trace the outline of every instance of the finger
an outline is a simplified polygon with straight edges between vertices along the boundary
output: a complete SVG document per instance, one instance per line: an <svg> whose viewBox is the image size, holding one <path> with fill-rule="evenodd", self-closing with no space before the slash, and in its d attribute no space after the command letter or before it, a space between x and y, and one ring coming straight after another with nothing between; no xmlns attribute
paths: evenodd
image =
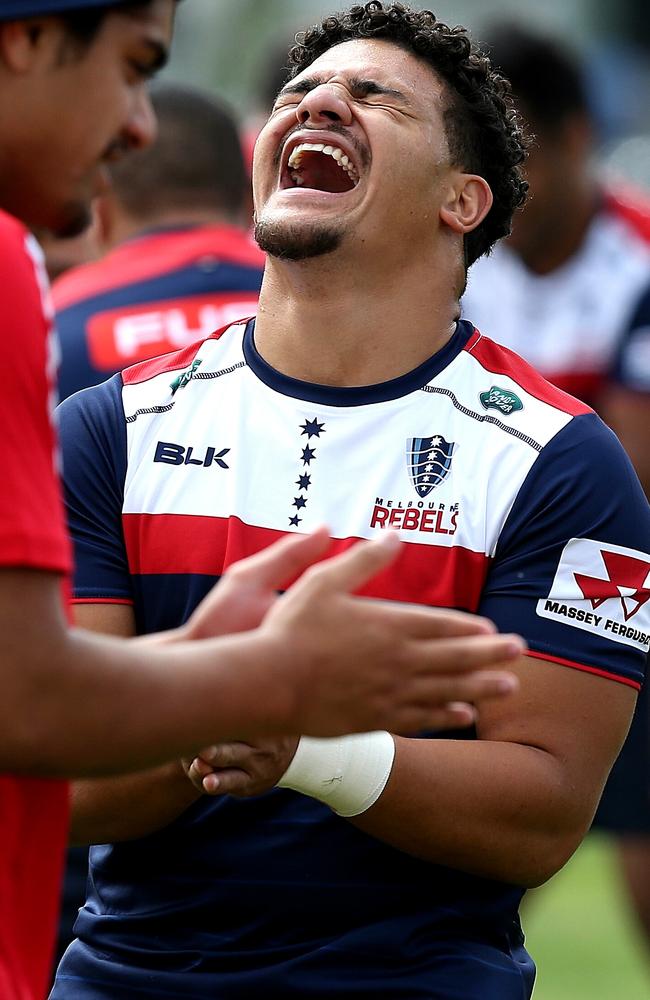
<svg viewBox="0 0 650 1000"><path fill-rule="evenodd" d="M415 673L420 672L427 674L433 682L440 679L440 675L448 674L451 676L490 667L506 666L517 662L526 651L526 644L520 636L509 634L501 635L486 635L460 636L447 638L431 639L414 642L409 646L410 665Z"/></svg>
<svg viewBox="0 0 650 1000"><path fill-rule="evenodd" d="M252 750L251 745L241 742L224 742L211 747L201 754L202 759L211 770L216 767L220 768L235 767L239 766L243 761L249 758Z"/></svg>
<svg viewBox="0 0 650 1000"><path fill-rule="evenodd" d="M439 731L462 729L474 724L477 717L476 709L469 704L457 703L452 703L432 709L424 709L419 706L412 706L401 711L397 726L391 730L398 735L411 736L427 730L441 730Z"/></svg>
<svg viewBox="0 0 650 1000"><path fill-rule="evenodd" d="M460 675L449 675L415 679L404 691L404 704L435 710L457 703L474 703L490 698L508 697L519 689L519 682L517 676L504 670L479 671Z"/></svg>
<svg viewBox="0 0 650 1000"><path fill-rule="evenodd" d="M202 789L207 795L241 794L245 792L250 788L251 780L249 775L244 771L234 768L230 768L211 773L203 779Z"/></svg>
<svg viewBox="0 0 650 1000"><path fill-rule="evenodd" d="M496 628L491 621L483 617L460 611L448 609L437 609L414 605L403 605L392 601L367 598L358 598L359 603L366 606L369 614L380 615L387 625L393 623L399 630L413 638L421 639L488 634L495 634Z"/></svg>
<svg viewBox="0 0 650 1000"><path fill-rule="evenodd" d="M210 773L210 769L203 771L199 765L198 767L196 759L188 768L186 772L187 776L192 784L198 791L203 792L203 781L206 775Z"/></svg>
<svg viewBox="0 0 650 1000"><path fill-rule="evenodd" d="M360 541L344 552L327 560L312 571L311 580L317 580L319 587L327 590L351 593L365 584L394 561L400 551L401 543L397 533L385 530L378 537L370 541Z"/></svg>
<svg viewBox="0 0 650 1000"><path fill-rule="evenodd" d="M324 556L330 544L329 530L324 526L307 535L297 534L287 535L262 551L235 564L238 575L249 576L256 585L273 590L281 589L289 581L300 575L305 569Z"/></svg>

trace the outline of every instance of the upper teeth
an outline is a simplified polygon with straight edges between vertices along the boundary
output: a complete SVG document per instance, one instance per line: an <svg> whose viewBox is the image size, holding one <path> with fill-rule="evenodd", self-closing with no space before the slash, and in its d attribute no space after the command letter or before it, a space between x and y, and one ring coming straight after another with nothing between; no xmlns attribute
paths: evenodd
<svg viewBox="0 0 650 1000"><path fill-rule="evenodd" d="M340 148L320 143L311 143L305 142L297 145L292 151L288 160L288 167L296 171L300 166L303 152L320 152L333 158L341 168L345 170L353 181L358 181L358 172L349 158Z"/></svg>

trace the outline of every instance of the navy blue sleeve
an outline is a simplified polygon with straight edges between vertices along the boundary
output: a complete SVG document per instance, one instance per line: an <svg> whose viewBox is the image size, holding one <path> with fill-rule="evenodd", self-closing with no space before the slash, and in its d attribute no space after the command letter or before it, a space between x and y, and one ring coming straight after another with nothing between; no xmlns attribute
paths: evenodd
<svg viewBox="0 0 650 1000"><path fill-rule="evenodd" d="M122 529L123 490L126 473L126 427L121 395L122 383L121 376L117 375L101 385L81 391L68 398L57 410L63 460L63 479L68 522L74 546L75 564L73 593L76 599L132 600L132 588Z"/></svg>
<svg viewBox="0 0 650 1000"><path fill-rule="evenodd" d="M634 471L619 441L594 413L576 417L545 447L523 483L502 530L479 609L503 630L519 632L527 640L531 654L614 678L638 687L642 680L650 637L650 509Z"/></svg>
<svg viewBox="0 0 650 1000"><path fill-rule="evenodd" d="M633 391L646 393L650 393L650 284L637 303L625 331L613 364L612 377L615 382Z"/></svg>

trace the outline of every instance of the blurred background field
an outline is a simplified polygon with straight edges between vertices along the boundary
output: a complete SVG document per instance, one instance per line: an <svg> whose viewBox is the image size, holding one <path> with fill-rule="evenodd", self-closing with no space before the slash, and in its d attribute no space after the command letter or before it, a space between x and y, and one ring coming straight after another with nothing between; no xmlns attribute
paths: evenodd
<svg viewBox="0 0 650 1000"><path fill-rule="evenodd" d="M592 833L569 863L541 892L531 893L530 902L522 917L528 948L539 968L534 1000L647 1000L650 996L650 963L643 959L643 943L620 885L615 857L607 838Z"/></svg>

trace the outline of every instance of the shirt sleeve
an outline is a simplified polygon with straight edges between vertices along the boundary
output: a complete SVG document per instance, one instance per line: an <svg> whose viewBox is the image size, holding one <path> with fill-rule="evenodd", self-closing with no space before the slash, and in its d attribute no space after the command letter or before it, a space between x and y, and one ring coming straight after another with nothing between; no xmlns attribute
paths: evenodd
<svg viewBox="0 0 650 1000"><path fill-rule="evenodd" d="M126 426L121 396L122 380L118 374L101 385L80 392L68 398L58 409L63 457L65 497L69 528L74 546L75 565L72 603L92 602L133 603L132 588L122 529L123 492L126 472Z"/></svg>
<svg viewBox="0 0 650 1000"><path fill-rule="evenodd" d="M639 687L643 677L650 636L650 509L634 471L616 436L593 413L576 417L546 446L524 482L504 524L479 609L503 630L519 632L529 644L529 655L551 660Z"/></svg>
<svg viewBox="0 0 650 1000"><path fill-rule="evenodd" d="M650 393L650 286L648 286L636 305L622 337L613 365L612 376L616 383L635 392Z"/></svg>
<svg viewBox="0 0 650 1000"><path fill-rule="evenodd" d="M46 312L46 282L36 243L18 223L3 215L0 221L0 323L3 352L3 376L0 391L0 451L4 481L0 492L0 565L29 567L62 573L70 570L70 549L65 527L58 470L58 451L52 416L54 404L53 388L56 356L55 344Z"/></svg>

